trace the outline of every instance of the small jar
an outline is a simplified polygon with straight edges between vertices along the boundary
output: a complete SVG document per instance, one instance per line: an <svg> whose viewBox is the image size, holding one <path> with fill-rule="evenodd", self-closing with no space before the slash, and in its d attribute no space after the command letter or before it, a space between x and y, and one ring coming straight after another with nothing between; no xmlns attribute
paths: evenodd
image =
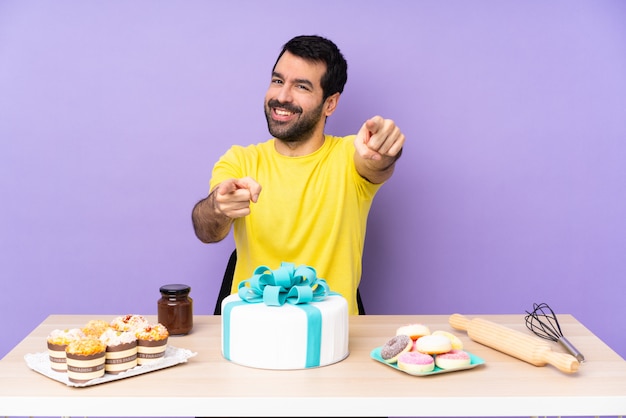
<svg viewBox="0 0 626 418"><path fill-rule="evenodd" d="M168 284L160 287L161 298L158 301L158 322L167 328L170 335L183 335L189 333L193 326L193 303L192 299L189 295L191 289L190 286L182 284Z"/></svg>

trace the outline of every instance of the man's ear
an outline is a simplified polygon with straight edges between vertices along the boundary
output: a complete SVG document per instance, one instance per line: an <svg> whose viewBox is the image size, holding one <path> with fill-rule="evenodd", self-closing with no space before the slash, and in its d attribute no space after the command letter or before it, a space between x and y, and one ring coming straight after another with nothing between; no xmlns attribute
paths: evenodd
<svg viewBox="0 0 626 418"><path fill-rule="evenodd" d="M324 113L326 117L327 117L333 114L336 109L337 108L340 96L340 93L335 93L327 98L324 105L325 113Z"/></svg>

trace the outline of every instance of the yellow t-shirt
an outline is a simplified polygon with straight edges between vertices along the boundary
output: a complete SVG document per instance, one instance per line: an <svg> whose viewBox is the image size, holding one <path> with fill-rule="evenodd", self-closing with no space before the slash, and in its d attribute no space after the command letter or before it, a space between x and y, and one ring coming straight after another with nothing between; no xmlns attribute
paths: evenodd
<svg viewBox="0 0 626 418"><path fill-rule="evenodd" d="M358 314L356 291L361 278L362 268L361 264L368 216L374 196L381 185L371 183L357 173L354 161L354 136L338 137L326 135L323 146L312 154L300 157L288 157L280 154L275 150L274 139L256 145L231 147L214 166L211 181L211 189L226 179L249 176L254 179L263 187L257 203L251 203L251 213L247 216L234 221L234 238L238 256L231 292L236 293L240 282L251 277L256 268L263 265L273 270L279 268L282 261L314 267L318 277L326 280L331 290L339 293L347 299L350 314Z"/></svg>

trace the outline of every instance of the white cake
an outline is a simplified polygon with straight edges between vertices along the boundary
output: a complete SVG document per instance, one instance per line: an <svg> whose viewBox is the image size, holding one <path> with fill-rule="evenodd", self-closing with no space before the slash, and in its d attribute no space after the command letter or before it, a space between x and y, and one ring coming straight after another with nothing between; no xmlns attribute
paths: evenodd
<svg viewBox="0 0 626 418"><path fill-rule="evenodd" d="M236 293L224 299L221 306L222 312L222 353L225 358L235 363L246 366L267 369L303 369L329 365L345 359L349 353L348 348L349 326L347 301L340 295L331 293L323 300L314 302L295 304L286 303L280 306L269 306L264 303L251 303L244 301Z"/></svg>

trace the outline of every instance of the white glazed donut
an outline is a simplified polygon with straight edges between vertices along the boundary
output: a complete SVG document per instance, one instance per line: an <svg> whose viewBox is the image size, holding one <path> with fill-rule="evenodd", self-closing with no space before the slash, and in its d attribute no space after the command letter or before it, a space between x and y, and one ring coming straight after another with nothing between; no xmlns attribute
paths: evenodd
<svg viewBox="0 0 626 418"><path fill-rule="evenodd" d="M434 370L435 365L433 357L427 354L412 351L403 353L398 357L397 364L398 368L409 373L416 374L430 372Z"/></svg>
<svg viewBox="0 0 626 418"><path fill-rule="evenodd" d="M471 363L471 359L468 353L462 350L454 349L447 353L439 354L435 356L435 365L440 368L446 370L458 368L470 365Z"/></svg>
<svg viewBox="0 0 626 418"><path fill-rule="evenodd" d="M404 334L409 336L414 341L423 336L428 335L431 333L429 328L425 325L417 323L407 324L400 327L396 331L396 335Z"/></svg>
<svg viewBox="0 0 626 418"><path fill-rule="evenodd" d="M442 335L426 335L416 340L413 349L415 351L430 355L444 353L448 352L452 350L452 345L450 339Z"/></svg>
<svg viewBox="0 0 626 418"><path fill-rule="evenodd" d="M432 331L432 335L441 335L445 336L450 339L452 347L452 349L461 350L463 349L463 344L461 340L455 335L449 332L441 330L437 330L433 332Z"/></svg>

